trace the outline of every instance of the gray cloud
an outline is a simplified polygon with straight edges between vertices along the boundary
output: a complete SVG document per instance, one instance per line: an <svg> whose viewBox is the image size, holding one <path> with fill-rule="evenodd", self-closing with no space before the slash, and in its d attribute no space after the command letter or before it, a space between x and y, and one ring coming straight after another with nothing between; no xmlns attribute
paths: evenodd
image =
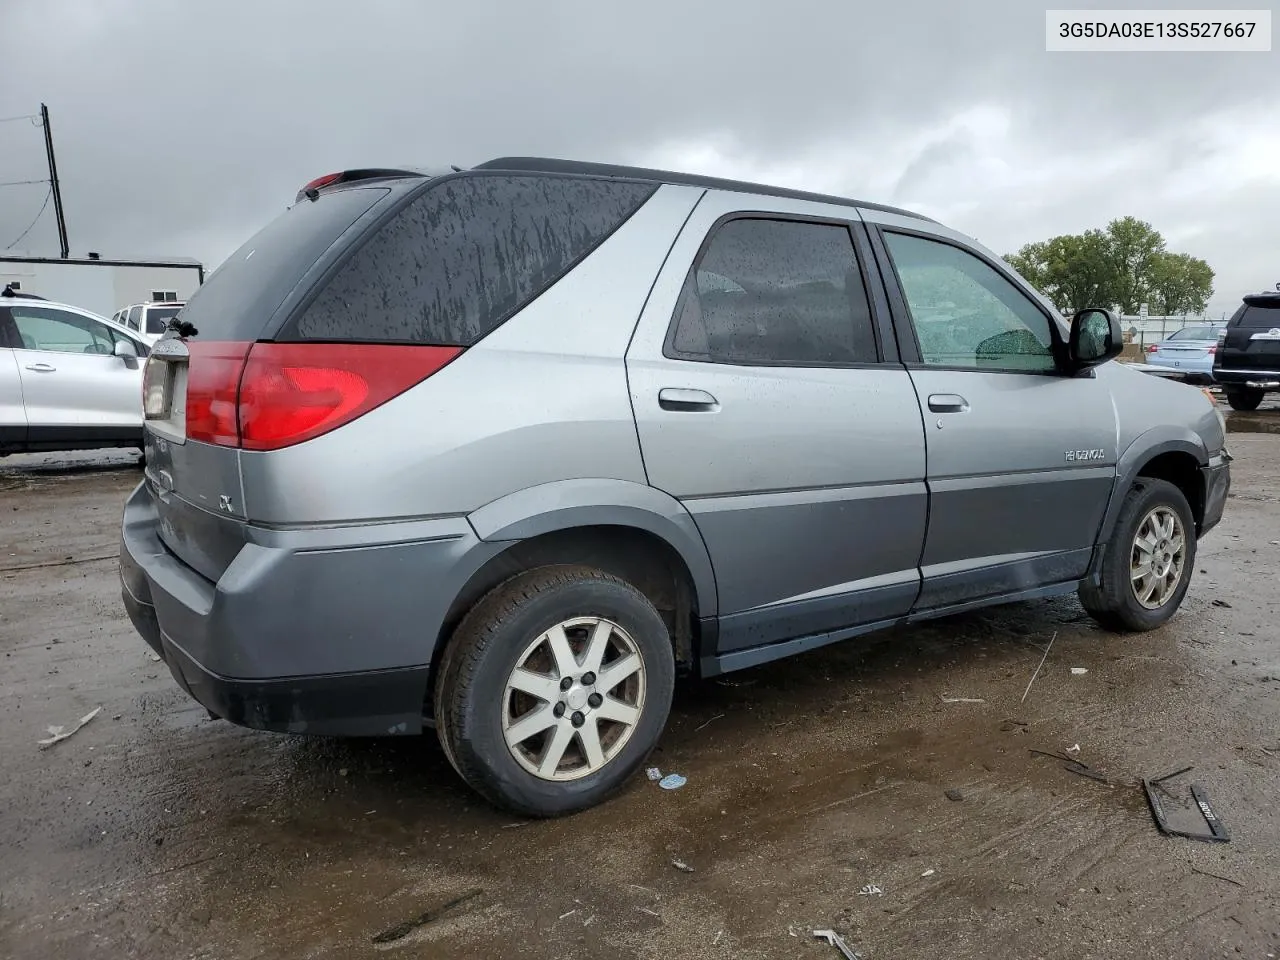
<svg viewBox="0 0 1280 960"><path fill-rule="evenodd" d="M1241 292L1280 280L1273 210L1280 204L1280 175L1242 166L1230 152L1265 149L1258 130L1280 122L1280 54L1049 54L1044 51L1044 8L1016 0L961 5L947 0L868 5L804 0L613 5L587 2L426 4L404 0L184 3L161 0L0 0L0 118L51 105L73 249L119 255L194 255L214 264L286 204L303 181L332 169L366 164L475 162L506 153L535 153L624 162L687 161L708 172L765 177L907 203L941 216L999 250L1131 213L1143 217L1219 270L1218 310L1237 302ZM44 175L39 131L24 122L0 124L0 181ZM40 205L42 188L0 188L0 248L23 229ZM22 246L57 250L48 212Z"/></svg>

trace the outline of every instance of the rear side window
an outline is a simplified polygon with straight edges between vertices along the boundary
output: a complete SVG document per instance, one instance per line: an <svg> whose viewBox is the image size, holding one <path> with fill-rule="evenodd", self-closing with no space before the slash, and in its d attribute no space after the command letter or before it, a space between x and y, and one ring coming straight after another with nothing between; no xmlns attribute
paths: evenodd
<svg viewBox="0 0 1280 960"><path fill-rule="evenodd" d="M657 188L653 185L614 181L536 176L471 175L448 179L434 185L384 224L340 269L314 302L281 334L281 339L414 343L468 346L478 341L552 285L632 215Z"/></svg>
<svg viewBox="0 0 1280 960"><path fill-rule="evenodd" d="M717 229L688 278L676 309L676 322L665 353L674 358L744 365L875 363L877 355L868 301L848 229L840 225L745 218L729 220Z"/></svg>
<svg viewBox="0 0 1280 960"><path fill-rule="evenodd" d="M182 311L182 318L195 327L201 340L257 341L274 312L305 274L340 235L389 191L385 188L354 188L323 194L315 201L301 201L265 227L225 261L192 296Z"/></svg>

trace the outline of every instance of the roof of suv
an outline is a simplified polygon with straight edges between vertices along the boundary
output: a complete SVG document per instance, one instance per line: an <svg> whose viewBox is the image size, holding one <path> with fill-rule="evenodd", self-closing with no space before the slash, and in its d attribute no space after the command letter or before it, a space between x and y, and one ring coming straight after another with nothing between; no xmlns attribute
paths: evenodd
<svg viewBox="0 0 1280 960"><path fill-rule="evenodd" d="M647 181L667 184L699 186L706 188L750 193L816 202L873 209L929 222L935 222L930 218L910 210L847 198L761 184L662 170L619 165L534 157L504 157L482 163L472 169L523 172L557 173Z"/></svg>

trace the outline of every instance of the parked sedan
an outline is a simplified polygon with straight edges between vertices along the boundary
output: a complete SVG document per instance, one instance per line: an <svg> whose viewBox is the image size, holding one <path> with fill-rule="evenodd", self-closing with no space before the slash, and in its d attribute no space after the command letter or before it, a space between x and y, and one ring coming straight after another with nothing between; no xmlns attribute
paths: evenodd
<svg viewBox="0 0 1280 960"><path fill-rule="evenodd" d="M1186 375L1187 380L1212 382L1214 356L1217 349L1219 332L1225 328L1225 324L1207 324L1185 327L1172 334L1166 339L1147 348L1146 361L1148 365L1167 368Z"/></svg>
<svg viewBox="0 0 1280 960"><path fill-rule="evenodd" d="M6 296L0 300L0 456L16 452L143 446L141 389L144 360L150 348L140 336L104 318L72 306L21 296Z"/></svg>

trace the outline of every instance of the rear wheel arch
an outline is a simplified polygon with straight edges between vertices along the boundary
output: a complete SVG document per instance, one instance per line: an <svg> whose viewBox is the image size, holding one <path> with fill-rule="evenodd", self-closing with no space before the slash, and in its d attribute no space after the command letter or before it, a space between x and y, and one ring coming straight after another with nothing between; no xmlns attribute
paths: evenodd
<svg viewBox="0 0 1280 960"><path fill-rule="evenodd" d="M553 567L590 567L619 578L639 590L660 613L670 632L677 663L688 667L697 662L699 617L708 615L694 575L687 560L675 546L651 530L622 524L590 524L556 529L511 542L507 548L486 562L470 577L454 599L443 622L433 651L432 675L438 675L441 659L462 619L483 598L504 583L531 570Z"/></svg>

